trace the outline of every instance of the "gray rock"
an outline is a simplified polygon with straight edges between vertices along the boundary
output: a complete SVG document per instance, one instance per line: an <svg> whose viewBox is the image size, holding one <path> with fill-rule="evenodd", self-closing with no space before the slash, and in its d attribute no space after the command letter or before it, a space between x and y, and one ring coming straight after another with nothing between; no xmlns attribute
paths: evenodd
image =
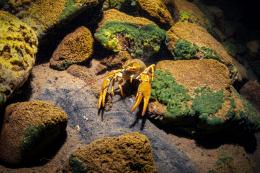
<svg viewBox="0 0 260 173"><path fill-rule="evenodd" d="M55 103L64 109L67 113L69 117L69 126L77 127L84 143L89 143L94 140L106 136L115 136L130 132L139 131L147 136L151 142L154 158L159 172L177 172L197 172L193 164L186 155L178 150L174 144L170 143L169 137L164 131L159 129L149 121L145 121L143 128L141 120L137 121L135 114L130 113L130 109L134 99L128 98L122 100L116 95L113 99L113 105L110 111L104 113L103 117L98 115L97 102L97 95L91 84L86 85L83 81L72 76L66 72L55 71L43 66L36 66L33 71L33 75L38 77L37 78L33 78L32 83L33 94L31 99L49 100Z"/></svg>

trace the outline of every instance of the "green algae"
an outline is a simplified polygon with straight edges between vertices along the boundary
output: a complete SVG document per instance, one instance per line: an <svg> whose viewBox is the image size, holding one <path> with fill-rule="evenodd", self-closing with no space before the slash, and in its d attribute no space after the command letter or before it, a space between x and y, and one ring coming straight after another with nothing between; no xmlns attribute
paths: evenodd
<svg viewBox="0 0 260 173"><path fill-rule="evenodd" d="M69 163L72 170L72 173L83 173L87 172L87 170L85 166L84 167L84 163L77 159L76 157L72 156L69 158Z"/></svg>
<svg viewBox="0 0 260 173"><path fill-rule="evenodd" d="M188 59L202 58L207 59L214 59L219 61L221 60L219 55L212 49L204 46L200 47L195 44L188 41L184 39L178 39L176 42L172 54L173 52L173 54L177 60Z"/></svg>
<svg viewBox="0 0 260 173"><path fill-rule="evenodd" d="M164 41L166 37L166 34L164 30L160 29L157 25L153 24L149 24L144 26L140 26L128 23L114 21L112 22L106 22L95 34L95 38L100 41L103 46L114 51L114 52L118 52L122 50L126 50L130 52L132 56L137 57L150 56L159 51L162 41ZM124 43L122 46L122 41Z"/></svg>
<svg viewBox="0 0 260 173"><path fill-rule="evenodd" d="M207 123L211 125L215 125L223 123L223 121L219 118L213 115L219 110L220 110L224 102L224 95L223 90L217 91L212 91L211 89L207 88L197 88L195 91L195 97L192 104L192 109L195 113L199 115L199 117L202 121L206 121Z"/></svg>
<svg viewBox="0 0 260 173"><path fill-rule="evenodd" d="M152 98L156 98L160 102L166 105L167 105L167 111L166 116L174 118L186 115L190 115L190 110L188 106L188 101L192 99L191 98L188 94L188 90L183 86L177 83L170 73L160 70L156 70L155 73L155 78L153 82L152 83Z"/></svg>

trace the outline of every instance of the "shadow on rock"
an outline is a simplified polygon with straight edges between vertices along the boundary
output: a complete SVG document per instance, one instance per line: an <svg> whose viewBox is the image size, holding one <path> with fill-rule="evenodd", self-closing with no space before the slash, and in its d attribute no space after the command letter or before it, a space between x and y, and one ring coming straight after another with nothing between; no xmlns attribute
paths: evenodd
<svg viewBox="0 0 260 173"><path fill-rule="evenodd" d="M64 131L54 140L52 146L50 147L48 147L41 151L37 151L37 156L26 159L23 160L23 163L16 165L5 163L7 162L0 161L0 164L6 166L4 167L13 168L28 168L37 166L41 166L47 163L54 158L54 157L58 152L67 139L67 135L66 131Z"/></svg>
<svg viewBox="0 0 260 173"><path fill-rule="evenodd" d="M255 136L253 133L241 131L240 129L230 131L224 130L220 132L207 133L198 130L194 127L190 126L181 126L183 127L160 123L154 119L150 119L157 127L163 130L167 133L170 133L176 135L180 137L183 137L195 140L198 146L209 149L217 148L224 144L235 144L239 145L243 147L247 153L253 153L256 149L257 145L257 141Z"/></svg>

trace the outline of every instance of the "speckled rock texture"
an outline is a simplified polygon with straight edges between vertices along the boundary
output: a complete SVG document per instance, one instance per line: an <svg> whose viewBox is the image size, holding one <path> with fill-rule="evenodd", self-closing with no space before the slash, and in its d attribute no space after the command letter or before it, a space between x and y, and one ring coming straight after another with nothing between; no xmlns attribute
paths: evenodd
<svg viewBox="0 0 260 173"><path fill-rule="evenodd" d="M30 101L28 102L20 102L12 104L7 107L5 111L4 119L0 137L0 159L4 162L11 164L16 164L25 163L28 161L33 161L35 158L39 159L40 155L50 147L53 143L57 136L64 132L66 128L68 118L66 113L60 108L50 103L42 101Z"/></svg>
<svg viewBox="0 0 260 173"><path fill-rule="evenodd" d="M204 133L219 132L223 130L231 130L239 128L246 131L254 132L260 129L260 117L252 106L235 91L231 84L227 67L215 60L182 60L176 61L167 60L157 63L156 68L155 79L152 84L153 91L152 92L155 102L149 105L149 109L152 114L156 114L163 117L162 121L165 123L171 123L179 125L183 128L187 127Z"/></svg>
<svg viewBox="0 0 260 173"><path fill-rule="evenodd" d="M23 21L32 27L36 32L39 37L41 37L50 29L60 24L64 21L71 20L74 16L87 8L91 8L98 5L98 4L102 2L98 0L58 0L54 1L50 0L39 0L29 1L29 4L24 1L19 1L7 0L5 5L8 7L5 7L9 10L8 6L15 7L11 11L15 10L16 11L16 16L17 16ZM27 4L25 8L17 9L20 5L24 5Z"/></svg>
<svg viewBox="0 0 260 173"><path fill-rule="evenodd" d="M88 28L82 26L78 28L73 32L69 34L63 39L54 52L51 59L50 60L50 66L55 69L60 70L64 70L67 68L72 64L81 63L85 61L90 58L93 52L93 48L94 40L91 33Z"/></svg>
<svg viewBox="0 0 260 173"><path fill-rule="evenodd" d="M143 12L145 16L146 16L157 23L163 26L171 26L174 22L172 15L168 10L166 4L165 0L137 0L136 3L137 3L137 7L139 8L141 12Z"/></svg>
<svg viewBox="0 0 260 173"><path fill-rule="evenodd" d="M13 92L23 84L27 79L31 71L35 61L35 56L37 49L38 40L33 30L26 24L14 16L8 13L9 12L0 11L0 72L0 105L6 102L7 99L11 96Z"/></svg>
<svg viewBox="0 0 260 173"><path fill-rule="evenodd" d="M107 137L95 140L89 144L82 147L78 149L70 156L69 161L69 168L67 172L77 173L80 172L113 172L150 173L156 172L156 167L154 162L153 157L151 146L148 138L144 135L138 132L126 134L116 137Z"/></svg>
<svg viewBox="0 0 260 173"><path fill-rule="evenodd" d="M207 28L205 29L209 29L211 28L211 24L206 15L201 11L197 5L187 0L171 0L170 3L173 7L175 10L175 14L177 17L177 21L182 22L186 22L195 23L201 26Z"/></svg>
<svg viewBox="0 0 260 173"><path fill-rule="evenodd" d="M139 17L133 17L114 9L110 10L104 11L104 15L102 20L99 24L99 26L95 34L95 38L106 48L111 50L115 52L127 51L134 57L145 58L149 58L160 50L161 45L165 39L166 35L165 31L161 29L153 22L147 19Z"/></svg>
<svg viewBox="0 0 260 173"><path fill-rule="evenodd" d="M217 41L214 37L209 34L207 30L197 24L184 22L179 22L172 26L172 27L167 33L169 39L167 44L168 48L172 53L175 57L175 59L215 59L221 62L226 65L229 69L232 81L236 81L236 80L240 81L247 78L247 72L245 68L236 60L228 54L226 50L221 43Z"/></svg>

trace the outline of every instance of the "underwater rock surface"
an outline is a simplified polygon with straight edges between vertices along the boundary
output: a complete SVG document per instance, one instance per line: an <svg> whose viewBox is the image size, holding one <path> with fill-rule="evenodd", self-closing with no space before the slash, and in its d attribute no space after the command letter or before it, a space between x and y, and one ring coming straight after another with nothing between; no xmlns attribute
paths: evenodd
<svg viewBox="0 0 260 173"><path fill-rule="evenodd" d="M51 59L50 60L50 66L55 69L61 70L65 70L67 68L72 64L80 63L86 61L92 55L93 51L93 45L94 41L91 33L88 28L82 26L78 28L73 32L67 35L58 46L54 52Z"/></svg>
<svg viewBox="0 0 260 173"><path fill-rule="evenodd" d="M6 102L7 99L11 96L14 91L21 86L27 79L34 64L37 50L38 40L34 31L26 24L14 16L6 12L0 10L0 25L1 23L0 32L0 105Z"/></svg>
<svg viewBox="0 0 260 173"><path fill-rule="evenodd" d="M229 69L232 81L247 79L247 75L245 67L240 64L237 60L230 56L221 43L217 41L214 37L209 34L207 30L200 26L196 24L185 22L179 22L174 25L167 32L169 38L167 45L168 48L172 53L176 59L215 59L225 64Z"/></svg>
<svg viewBox="0 0 260 173"><path fill-rule="evenodd" d="M156 172L156 167L154 163L151 146L148 138L144 135L135 131L134 133L125 134L117 137L107 137L96 140L87 145L83 146L78 149L70 156L69 161L69 168L66 172L95 172L133 172L152 173Z"/></svg>
<svg viewBox="0 0 260 173"><path fill-rule="evenodd" d="M39 159L40 155L49 147L53 145L53 141L63 132L65 131L68 119L67 115L61 108L57 107L50 103L43 101L30 101L28 102L20 102L12 104L7 107L5 112L3 126L1 131L0 140L0 156L1 160L9 164L17 164L31 162L35 159Z"/></svg>
<svg viewBox="0 0 260 173"><path fill-rule="evenodd" d="M211 29L211 24L207 17L200 9L200 8L193 3L188 1L189 0L170 0L171 4L175 10L175 14L177 17L177 21L180 22L185 22L194 23L199 25L207 29Z"/></svg>
<svg viewBox="0 0 260 173"><path fill-rule="evenodd" d="M104 15L102 20L99 24L99 26L95 34L95 38L106 48L115 52L128 51L133 57L146 58L147 59L159 51L162 44L166 38L166 32L160 28L153 22L147 19L139 17L134 17L126 14L114 9L110 10L104 11Z"/></svg>
<svg viewBox="0 0 260 173"><path fill-rule="evenodd" d="M68 125L75 128L79 129L79 132L84 143L89 143L101 137L116 136L126 133L138 131L147 136L151 143L154 158L158 172L192 172L196 172L193 163L188 159L186 155L179 151L170 141L169 137L166 132L157 128L156 126L149 121L143 121L130 112L130 109L133 103L133 99L127 98L119 102L120 98L118 95L113 97L113 105L110 111L105 112L103 116L98 115L97 100L99 90L102 80L96 80L103 76L96 76L95 72L98 65L93 62L93 66L90 68L85 68L85 73L86 75L84 79L86 83L82 80L74 77L65 71L57 71L49 69L47 63L43 66L36 66L33 71L32 87L33 93L31 99L49 100L55 103L66 111L69 117Z"/></svg>
<svg viewBox="0 0 260 173"><path fill-rule="evenodd" d="M177 61L165 60L157 63L156 66L155 78L152 84L153 89L152 96L158 101L165 106L158 105L157 102L150 104L150 112L163 117L163 123L172 123L183 127L184 128L193 128L204 133L218 132L224 130L231 131L239 127L242 130L250 131L254 132L260 129L260 117L254 107L241 97L231 85L231 81L229 77L229 72L227 67L215 60L181 60Z"/></svg>
<svg viewBox="0 0 260 173"><path fill-rule="evenodd" d="M54 0L56 1L50 0L35 0L27 2L15 1L11 0L7 0L4 4L4 8L10 11L15 13L15 15L34 29L39 37L40 38L50 29L60 24L65 21L71 20L74 16L83 11L87 9L88 10L91 8L96 6L101 3L101 0Z"/></svg>

